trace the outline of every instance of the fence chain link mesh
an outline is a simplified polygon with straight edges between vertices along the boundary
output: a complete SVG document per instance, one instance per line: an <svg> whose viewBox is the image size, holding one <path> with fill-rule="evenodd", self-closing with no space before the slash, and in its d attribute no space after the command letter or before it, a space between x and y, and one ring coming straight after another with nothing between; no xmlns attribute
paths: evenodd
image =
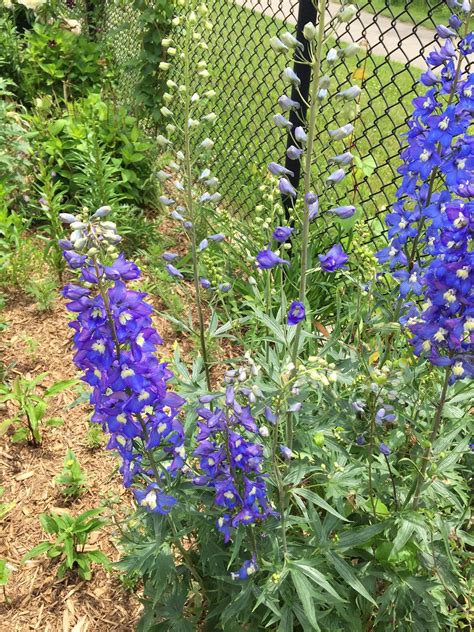
<svg viewBox="0 0 474 632"><path fill-rule="evenodd" d="M331 91L356 83L363 88L353 135L348 142L358 160L356 168L342 192L334 190L328 193L327 204L354 203L358 208L367 230L367 242L379 241L384 229L382 218L388 206L393 200L399 177L397 172L400 150L416 82L425 67L422 56L435 42L435 17L446 10L446 3L415 0L376 2L363 0L357 3L357 14L349 24L341 24L334 35L335 44L345 46L349 41L363 45L364 52L356 59L340 59L335 70L336 84ZM251 218L259 199L258 190L265 177L267 163L271 160L285 163L286 136L272 124L272 115L278 111L276 100L285 88L280 77L285 61L270 50L269 39L285 30L294 31L299 9L299 0L208 0L209 18L215 27L207 36L209 50L201 56L207 60L212 77L208 83L218 92L213 109L218 117L213 133L216 168L225 207L243 218ZM118 91L122 100L133 110L134 88L139 80L133 70L133 61L140 52L141 36L137 13L131 3L116 3L105 0L99 33L111 55L118 74ZM328 146L325 135L328 129L337 127L339 100L330 99L322 106L319 139L314 167L316 174L327 168ZM333 16L340 8L340 4L329 2L328 11ZM292 65L291 57L285 63Z"/></svg>

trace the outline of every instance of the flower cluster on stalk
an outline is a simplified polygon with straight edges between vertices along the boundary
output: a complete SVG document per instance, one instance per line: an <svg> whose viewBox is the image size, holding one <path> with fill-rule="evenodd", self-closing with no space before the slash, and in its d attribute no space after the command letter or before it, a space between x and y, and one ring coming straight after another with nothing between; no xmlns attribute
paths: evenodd
<svg viewBox="0 0 474 632"><path fill-rule="evenodd" d="M461 5L451 1L452 6L459 6L459 15L453 13L448 26L438 26L437 33L443 44L427 56L428 69L421 77L421 84L429 89L413 100L414 110L407 135L408 145L402 154L403 164L399 169L403 179L392 211L386 218L390 243L377 257L383 263L389 263L393 277L400 283L400 301L404 306L401 321L408 329L415 354L426 356L434 365L451 367L452 380L474 376L474 257L473 246L474 224L474 142L470 132L474 111L474 73L468 73L468 57L473 51L473 33L467 32L472 15L470 1Z"/></svg>
<svg viewBox="0 0 474 632"><path fill-rule="evenodd" d="M311 23L306 24L303 31L310 57L305 57L305 47L290 32L285 32L279 37L273 36L269 42L274 52L283 54L292 53L295 61L310 65L313 73L309 121L306 121L301 104L308 100L301 93L301 80L291 67L286 67L282 73L282 81L292 90L292 95L283 94L277 101L282 111L273 115L273 122L280 129L290 134L292 140L287 149L286 156L292 161L304 161L307 174L303 195L304 216L298 229L304 234L308 232L306 226L318 216L321 202L331 189L344 180L354 158L349 151L336 155L329 160L335 167L323 182L324 191L319 196L311 190L311 179L308 175L312 164L312 153L315 130L315 114L323 102L329 98L331 87L331 73L336 60L356 55L360 49L357 45L352 44L340 50L324 48L325 21L316 26ZM278 179L280 194L294 204L298 194L291 180L295 174L289 169L275 161L268 165L269 172ZM327 253L319 255L320 269L328 274L345 267L348 258L341 244L334 244ZM362 90L355 85L339 92L335 96L342 104L343 116L352 120L357 114L357 101ZM257 267L266 270L282 265L288 265L289 261L281 257L270 245L257 253ZM303 293L301 290L299 300L292 303L288 319L290 325L297 324L305 318ZM349 122L336 129L328 131L331 141L343 141L353 133L353 125ZM350 204L335 208L329 208L324 212L342 219L348 219L354 215L356 208ZM334 18L334 26L341 22L349 22L357 11L352 4L341 8ZM277 227L271 237L278 245L290 238L295 229L288 227ZM303 242L302 249L308 249L308 244ZM301 275L307 275L305 269ZM323 75L323 68L328 71Z"/></svg>
<svg viewBox="0 0 474 632"><path fill-rule="evenodd" d="M193 481L198 485L204 485L214 490L216 506L221 510L216 523L218 531L223 534L225 543L229 541L234 530L240 525L251 525L263 520L275 512L267 499L267 485L263 467L263 445L258 441L259 431L251 410L250 404L242 405L237 401L234 384L228 384L225 393L225 406L211 409L203 406L197 410L200 419L198 423L197 446L193 454L199 459L199 475Z"/></svg>
<svg viewBox="0 0 474 632"><path fill-rule="evenodd" d="M117 450L122 460L120 468L125 487L131 487L139 504L147 510L164 514L169 512L175 503L175 498L164 491L167 481L174 477L184 464L184 431L178 417L184 399L168 389L167 383L173 374L156 356L157 348L163 341L152 324L151 315L153 308L146 300L146 294L126 287L128 282L137 280L140 276L140 269L115 250L120 240L114 223L103 219L110 213L110 207L101 207L88 219L85 213L79 215L61 214L62 221L69 224L72 231L70 238L60 242L68 266L78 275L77 282L68 284L63 288L63 296L68 300L67 309L77 316L70 323L75 348L74 363L83 374L82 378L92 389L90 401L94 408L92 421L99 424L111 435L107 447Z"/></svg>

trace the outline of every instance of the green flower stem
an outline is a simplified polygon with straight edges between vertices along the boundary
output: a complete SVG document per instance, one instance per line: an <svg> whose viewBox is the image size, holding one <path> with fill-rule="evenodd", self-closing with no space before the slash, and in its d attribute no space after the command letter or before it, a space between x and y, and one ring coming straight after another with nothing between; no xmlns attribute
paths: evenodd
<svg viewBox="0 0 474 632"><path fill-rule="evenodd" d="M321 73L322 55L325 27L326 0L319 0L319 25L315 56L312 61L313 75L310 93L310 110L307 145L305 159L304 196L311 191L311 170L316 130L316 121L320 106L317 96ZM304 204L304 210L302 230L301 257L301 271L299 293L299 300L304 303L306 295L306 279L308 263L309 229L310 221L308 204ZM300 339L302 328L302 322L297 324L293 342L292 357L293 367L292 372L296 374ZM287 419L286 436L287 445L291 450L293 442L293 416L290 412Z"/></svg>
<svg viewBox="0 0 474 632"><path fill-rule="evenodd" d="M198 257L196 227L196 216L193 197L192 186L192 159L191 150L190 131L188 122L190 117L191 103L191 93L190 50L192 34L192 27L187 20L184 45L184 84L186 88L184 99L184 162L186 173L186 206L192 225L190 232L191 234L191 243L193 274L193 280L195 291L196 306L198 315L200 348L203 361L206 379L207 389L211 392L211 382L206 340L204 317L199 279Z"/></svg>
<svg viewBox="0 0 474 632"><path fill-rule="evenodd" d="M441 393L440 400L436 409L431 433L428 444L423 453L419 473L415 481L413 499L413 509L417 509L420 501L421 490L424 482L430 459L432 447L433 443L437 437L441 425L443 409L446 402L447 395L451 373L451 366L446 369L445 377ZM404 505L406 505L411 495L410 493Z"/></svg>

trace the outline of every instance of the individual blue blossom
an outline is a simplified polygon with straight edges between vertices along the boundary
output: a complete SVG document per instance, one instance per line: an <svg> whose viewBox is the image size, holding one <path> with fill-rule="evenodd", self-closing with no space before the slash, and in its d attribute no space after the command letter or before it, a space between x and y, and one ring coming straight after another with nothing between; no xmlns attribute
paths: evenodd
<svg viewBox="0 0 474 632"><path fill-rule="evenodd" d="M384 443L380 443L379 448L380 453L386 457L388 457L391 453L391 451L389 447Z"/></svg>
<svg viewBox="0 0 474 632"><path fill-rule="evenodd" d="M328 161L330 164L333 163L337 164L341 166L345 166L349 165L353 162L354 158L353 154L350 152L345 152L345 153L331 157L330 157Z"/></svg>
<svg viewBox="0 0 474 632"><path fill-rule="evenodd" d="M320 261L321 269L326 272L333 272L339 269L344 268L348 260L348 256L343 250L341 244L336 244L324 255L317 255Z"/></svg>
<svg viewBox="0 0 474 632"><path fill-rule="evenodd" d="M282 264L289 265L289 261L281 258L272 251L269 248L259 251L256 258L258 267L261 269L271 269L277 266Z"/></svg>
<svg viewBox="0 0 474 632"><path fill-rule="evenodd" d="M294 176L294 172L274 162L270 162L268 166L268 170L274 175L278 177L285 176L285 175Z"/></svg>
<svg viewBox="0 0 474 632"><path fill-rule="evenodd" d="M351 218L354 214L356 210L355 206L349 205L345 205L347 206L343 206L327 210L326 212L337 216L342 219L347 219Z"/></svg>
<svg viewBox="0 0 474 632"><path fill-rule="evenodd" d="M288 240L291 236L294 230L294 228L290 227L277 227L274 231L272 236L275 241L282 243Z"/></svg>
<svg viewBox="0 0 474 632"><path fill-rule="evenodd" d="M349 123L335 130L329 130L329 135L335 140L342 140L349 136L353 133L354 128L352 124Z"/></svg>
<svg viewBox="0 0 474 632"><path fill-rule="evenodd" d="M299 86L301 83L301 81L292 68L288 67L283 70L282 76L283 80L290 84L294 86Z"/></svg>
<svg viewBox="0 0 474 632"><path fill-rule="evenodd" d="M200 284L203 289L210 289L211 287L211 282L205 278L201 276L200 280Z"/></svg>
<svg viewBox="0 0 474 632"><path fill-rule="evenodd" d="M295 198L296 198L297 194L296 191L289 181L285 178L281 178L279 181L279 189L282 194L285 195Z"/></svg>
<svg viewBox="0 0 474 632"><path fill-rule="evenodd" d="M300 108L300 104L289 97L285 95L279 97L278 102L280 106L284 112L296 110Z"/></svg>
<svg viewBox="0 0 474 632"><path fill-rule="evenodd" d="M307 134L302 126L299 126L295 128L294 133L295 138L298 143L303 144L307 142Z"/></svg>
<svg viewBox="0 0 474 632"><path fill-rule="evenodd" d="M245 561L237 573L231 573L232 580L240 580L244 581L256 573L259 569L256 558L254 554L251 559Z"/></svg>
<svg viewBox="0 0 474 632"><path fill-rule="evenodd" d="M293 301L289 307L288 316L288 325L296 325L305 319L305 307L303 303L299 301Z"/></svg>
<svg viewBox="0 0 474 632"><path fill-rule="evenodd" d="M144 508L148 511L165 515L171 512L172 508L178 501L173 497L163 493L158 487L157 483L152 483L144 489L134 489L133 492L139 506Z"/></svg>
<svg viewBox="0 0 474 632"><path fill-rule="evenodd" d="M279 128L288 129L292 129L293 125L290 121L280 114L277 114L273 116L273 121L275 125Z"/></svg>
<svg viewBox="0 0 474 632"><path fill-rule="evenodd" d="M341 182L344 178L346 174L344 170L345 169L339 168L330 174L326 179L326 184L333 184L333 185Z"/></svg>
<svg viewBox="0 0 474 632"><path fill-rule="evenodd" d="M299 160L302 155L304 152L304 150L293 145L290 145L287 149L286 153L287 157L291 160Z"/></svg>
<svg viewBox="0 0 474 632"><path fill-rule="evenodd" d="M162 257L165 261L170 262L180 257L179 256L177 253L168 252L166 252L162 254Z"/></svg>
<svg viewBox="0 0 474 632"><path fill-rule="evenodd" d="M283 444L279 446L280 452L280 453L285 460L290 460L293 456L292 450L288 447Z"/></svg>
<svg viewBox="0 0 474 632"><path fill-rule="evenodd" d="M174 277L180 279L184 279L184 277L182 273L174 266L171 264L169 264L165 266L169 274Z"/></svg>

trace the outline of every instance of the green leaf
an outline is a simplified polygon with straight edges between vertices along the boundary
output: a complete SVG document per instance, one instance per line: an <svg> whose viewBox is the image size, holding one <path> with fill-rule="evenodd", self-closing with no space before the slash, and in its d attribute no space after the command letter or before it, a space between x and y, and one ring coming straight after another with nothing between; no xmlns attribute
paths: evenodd
<svg viewBox="0 0 474 632"><path fill-rule="evenodd" d="M338 549L349 549L359 547L368 543L375 537L386 530L391 525L391 521L386 521L362 527L349 529L339 534L339 539L336 545Z"/></svg>
<svg viewBox="0 0 474 632"><path fill-rule="evenodd" d="M3 559L0 559L0 586L5 586L8 582L8 580L10 576L11 570L7 565L7 561Z"/></svg>
<svg viewBox="0 0 474 632"><path fill-rule="evenodd" d="M323 509L334 516L345 522L349 521L332 507L322 498L317 494L309 489L303 488L299 488L290 491L294 494L302 497Z"/></svg>
<svg viewBox="0 0 474 632"><path fill-rule="evenodd" d="M329 582L326 576L319 571L312 567L304 563L304 561L292 561L292 565L296 566L300 570L310 579L317 584L317 585L325 590L339 601L345 601L336 591L333 587Z"/></svg>
<svg viewBox="0 0 474 632"><path fill-rule="evenodd" d="M40 543L34 547L28 552L23 556L22 561L23 562L38 556L42 554L47 552L53 545L49 542L44 542Z"/></svg>
<svg viewBox="0 0 474 632"><path fill-rule="evenodd" d="M340 557L329 551L327 555L328 562L332 565L341 577L345 580L348 585L369 601L375 605L377 605L376 601L373 598L368 592L364 586L356 576L351 566Z"/></svg>
<svg viewBox="0 0 474 632"><path fill-rule="evenodd" d="M15 421L14 419L7 419L0 423L0 436L2 436L7 432L9 428Z"/></svg>
<svg viewBox="0 0 474 632"><path fill-rule="evenodd" d="M39 520L41 525L43 529L46 533L55 534L59 533L59 526L57 522L53 516L49 514L43 513L39 515Z"/></svg>
<svg viewBox="0 0 474 632"><path fill-rule="evenodd" d="M309 622L316 630L320 630L316 618L316 613L312 596L313 591L309 580L298 570L291 567L290 571L293 582L305 614Z"/></svg>
<svg viewBox="0 0 474 632"><path fill-rule="evenodd" d="M74 387L77 383L77 379L71 379L69 380L65 380L57 382L50 387L46 390L44 396L46 397L50 397L58 394L69 388Z"/></svg>
<svg viewBox="0 0 474 632"><path fill-rule="evenodd" d="M111 568L111 564L109 559L102 551L98 550L88 551L84 553L91 562L97 563L103 565L107 569Z"/></svg>

